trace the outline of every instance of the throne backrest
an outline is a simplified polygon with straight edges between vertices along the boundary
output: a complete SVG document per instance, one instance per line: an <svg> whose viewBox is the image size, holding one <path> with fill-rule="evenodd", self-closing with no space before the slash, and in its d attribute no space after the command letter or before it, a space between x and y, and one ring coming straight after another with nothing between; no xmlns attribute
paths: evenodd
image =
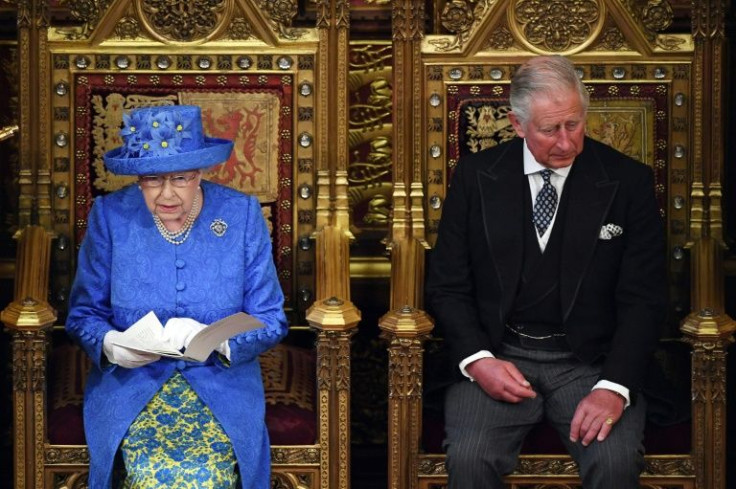
<svg viewBox="0 0 736 489"><path fill-rule="evenodd" d="M133 182L134 178L114 175L104 167L103 154L122 143L119 134L123 113L139 106L193 104L201 106L205 132L211 136L234 140L234 149L229 160L208 170L204 178L258 196L271 233L274 258L286 300L285 305L291 324L305 324L304 314L314 297L314 255L309 238L315 227L315 88L317 44L312 30L287 30L300 42L290 45L287 41L270 38L262 32L269 23L267 13L231 12L230 32L212 32L213 38L196 38L201 32L178 31L173 24L160 45L161 27L153 28L145 11L125 11L108 13L121 16L117 20L106 18L103 25L93 25L94 18L79 29L52 29L49 45L51 82L48 111L52 137L49 145L50 219L58 239L53 251L52 303L63 313L76 264L76 253L86 230L87 217L94 198Z"/></svg>
<svg viewBox="0 0 736 489"><path fill-rule="evenodd" d="M89 456L81 438L78 444L60 445L51 440L51 411L78 405L87 364L78 349L67 348L62 329L78 251L94 198L133 182L109 173L102 162L103 153L121 144L118 133L124 111L145 105L194 104L202 106L206 134L235 140L232 158L208 172L207 178L257 196L270 229L276 266L291 330L284 343L261 358L267 395L267 418L279 407L289 419L276 415L280 432L290 437L277 439L268 418L266 422L272 437L272 477L277 485L330 486L334 472L326 470L336 453L345 454L350 445L346 413L349 400L342 385L340 402L331 402L338 354L349 359L349 355L328 346L334 337L306 326L306 311L317 297L317 267L330 257L316 256L314 235L317 230L317 191L335 185L324 163L328 80L335 78L326 51L335 48L336 18L328 16L326 1L305 15L295 0L276 2L256 0L198 2L146 0L89 2L73 0L18 6L21 125L19 216L22 226L32 221L56 237L51 248L51 274L46 265L23 279L32 283L50 275L49 302L60 312L55 328L52 320L21 325L11 320L6 322L13 336L13 365L29 365L41 381L25 382L25 367L14 369L15 402L13 415L16 440L14 459L16 481L32 480L37 487L82 487ZM47 396L47 367L58 359L67 369L49 368ZM32 300L16 296L21 308ZM331 443L330 434L339 433L339 440ZM320 215L331 217L331 208ZM319 186L315 175L323 173Z"/></svg>
<svg viewBox="0 0 736 489"><path fill-rule="evenodd" d="M687 123L690 106L692 67L688 58L692 53L683 46L682 50L661 59L633 60L624 54L595 58L585 53L570 56L590 95L586 134L615 148L652 168L655 176L655 191L661 214L667 225L667 241L670 254L669 266L671 312L665 335L679 337L678 322L689 310L688 270L684 251L687 241L690 191L687 180L690 153L691 129ZM426 142L426 233L430 245L435 241L444 198L455 166L463 155L490 147L515 136L507 115L510 110L508 99L509 82L523 58L509 58L494 52L466 56L434 53L424 58L425 82L425 118L428 131Z"/></svg>
<svg viewBox="0 0 736 489"><path fill-rule="evenodd" d="M669 86L656 80L639 79L636 83L619 83L608 80L594 81L586 84L591 100L586 123L586 135L605 143L652 168L654 172L655 192L662 216L666 219L669 213L667 190L670 186L668 172L671 166L667 143L672 139L669 133L672 115L671 102L668 98ZM516 136L508 117L511 109L508 98L509 84L481 82L469 84L460 81L445 84L445 101L448 112L444 116L447 129L446 147L431 145L429 149L430 160L440 159L444 150L446 165L441 174L435 171L433 175L440 175L445 187L451 184L452 172L462 156L495 146ZM440 193L433 193L429 195L431 208L441 210ZM437 229L435 224L429 228L430 237L436 234ZM589 67L577 65L582 77ZM617 64L618 73L626 69ZM517 67L509 65L508 69L511 73ZM683 65L673 69L688 70ZM680 193L686 196L686 187ZM684 199L678 209L684 207Z"/></svg>
<svg viewBox="0 0 736 489"><path fill-rule="evenodd" d="M509 84L516 69L526 60L541 53L568 56L591 95L587 133L653 168L659 210L666 223L671 310L664 335L679 342L678 322L690 312L689 270L685 252L690 226L691 191L686 177L695 159L694 130L687 122L697 102L692 98L698 66L692 34L666 32L673 17L669 2L648 3L599 0L566 3L519 0L488 2L444 0L426 6L429 25L414 21L415 5L407 0L394 0L394 22L394 51L403 54L394 67L396 82L407 90L395 98L414 97L407 120L400 120L401 126L425 129L394 150L412 156L404 161L421 171L422 203L418 206L399 194L393 204L410 208L400 217L423 215L421 222L413 223L412 232L427 240L422 244L431 249L437 237L439 223L453 170L462 156L515 137L507 116ZM409 483L422 487L444 487L446 481L445 459L440 450L441 433L429 441L428 430L443 417L430 417L428 410L433 392L432 373L448 374L446 362L437 367L444 350L429 332L432 328L422 318L424 304L417 299L404 309L392 309L381 326L389 339L389 382L390 480L401 485L406 473L419 474ZM577 488L577 469L569 458L535 452L522 457L516 473L506 481L511 485L563 485ZM662 469L660 459L647 460L649 476L676 474L690 488L694 478L687 446L670 459L672 471ZM404 276L423 278L427 261L418 253L403 263L402 276L392 276L392 290L408 288ZM418 185L417 178L408 179L404 173L394 179L395 183ZM422 422L406 427L402 425L407 412ZM403 320L417 326L400 328L390 321ZM417 355L417 343L423 343L423 355ZM421 404L416 402L416 392L422 392ZM409 76L412 83L402 83Z"/></svg>

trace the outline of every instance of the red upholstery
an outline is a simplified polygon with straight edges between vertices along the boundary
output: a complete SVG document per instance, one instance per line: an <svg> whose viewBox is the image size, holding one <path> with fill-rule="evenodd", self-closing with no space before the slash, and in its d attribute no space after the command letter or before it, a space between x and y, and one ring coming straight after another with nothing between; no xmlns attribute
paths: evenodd
<svg viewBox="0 0 736 489"><path fill-rule="evenodd" d="M315 356L312 350L282 344L260 356L267 402L266 421L272 445L302 445L315 443L317 436L315 394ZM67 342L54 347L49 357L49 386L47 432L49 443L57 445L85 445L82 418L83 388L90 362L80 349Z"/></svg>

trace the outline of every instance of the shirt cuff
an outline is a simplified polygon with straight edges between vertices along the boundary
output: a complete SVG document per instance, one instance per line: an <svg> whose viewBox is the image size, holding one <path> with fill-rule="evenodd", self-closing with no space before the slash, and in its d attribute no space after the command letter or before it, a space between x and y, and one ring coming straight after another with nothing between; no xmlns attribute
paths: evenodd
<svg viewBox="0 0 736 489"><path fill-rule="evenodd" d="M466 367L475 361L484 358L496 358L490 351L486 350L482 350L466 358L460 362L459 367L462 374L472 381L476 380L466 371Z"/></svg>
<svg viewBox="0 0 736 489"><path fill-rule="evenodd" d="M630 393L629 389L619 384L610 381L604 380L600 380L591 390L604 389L612 391L622 396L625 400L624 410L625 409L630 406Z"/></svg>

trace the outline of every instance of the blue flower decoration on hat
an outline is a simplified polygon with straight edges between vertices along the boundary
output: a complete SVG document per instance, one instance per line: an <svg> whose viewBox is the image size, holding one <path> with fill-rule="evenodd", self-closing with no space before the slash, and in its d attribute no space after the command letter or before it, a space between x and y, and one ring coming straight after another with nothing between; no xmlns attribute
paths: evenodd
<svg viewBox="0 0 736 489"><path fill-rule="evenodd" d="M141 175L166 173L199 169L215 165L228 159L233 145L232 141L204 136L200 108L196 106L164 106L136 109L123 115L124 126L120 132L123 142L123 146L110 151L104 155L105 164L111 172L123 175Z"/></svg>

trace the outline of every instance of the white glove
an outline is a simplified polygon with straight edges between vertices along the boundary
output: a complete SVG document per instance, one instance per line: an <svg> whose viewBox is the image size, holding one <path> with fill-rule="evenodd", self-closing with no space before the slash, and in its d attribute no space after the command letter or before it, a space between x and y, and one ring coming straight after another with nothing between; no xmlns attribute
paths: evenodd
<svg viewBox="0 0 736 489"><path fill-rule="evenodd" d="M151 353L147 353L139 352L114 344L117 338L123 335L121 331L113 330L105 334L103 341L103 352L111 363L116 364L125 368L135 368L140 367L158 360L161 356Z"/></svg>
<svg viewBox="0 0 736 489"><path fill-rule="evenodd" d="M216 349L216 351L223 355L229 362L230 360L230 353L229 340L224 340Z"/></svg>
<svg viewBox="0 0 736 489"><path fill-rule="evenodd" d="M196 334L208 326L190 318L170 318L167 322L164 328L164 333L163 338L173 349L180 350L185 349L189 344L191 340Z"/></svg>

